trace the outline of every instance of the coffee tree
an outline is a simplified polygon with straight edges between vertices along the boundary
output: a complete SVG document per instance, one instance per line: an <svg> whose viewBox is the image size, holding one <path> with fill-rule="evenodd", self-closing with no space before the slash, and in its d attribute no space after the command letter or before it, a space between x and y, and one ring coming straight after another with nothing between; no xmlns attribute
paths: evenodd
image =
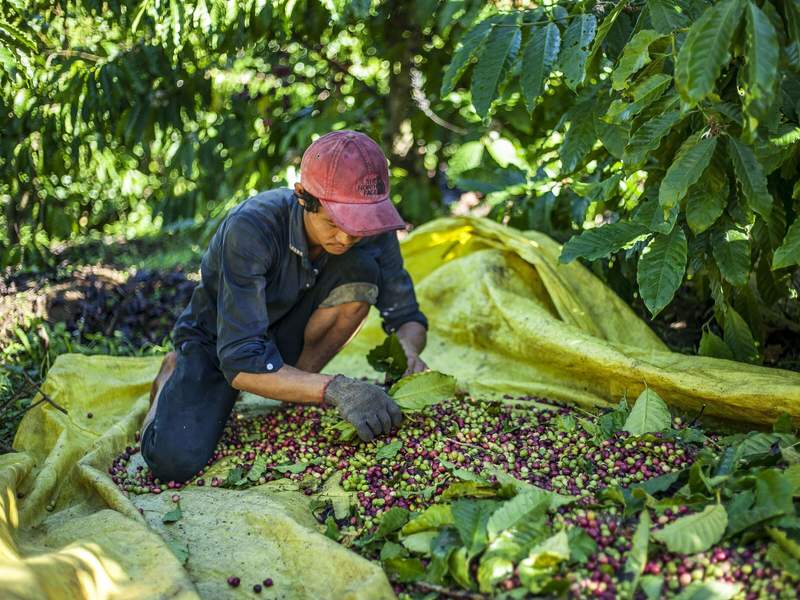
<svg viewBox="0 0 800 600"><path fill-rule="evenodd" d="M655 0L624 2L559 2L537 5L526 0L465 1L333 0L187 0L12 0L0 6L0 229L0 265L52 265L51 244L93 232L123 230L154 219L165 227L202 224L208 236L231 206L257 191L284 184L296 174L301 153L316 133L346 127L362 130L381 142L391 161L393 196L405 218L416 225L448 211L450 203L464 191L475 192L481 213L515 227L540 229L564 243L563 261L584 260L626 299L640 298L654 316L665 309L682 285L715 307L700 344L701 353L756 362L770 326L797 328L800 249L798 165L800 94L800 3L796 0Z"/></svg>
<svg viewBox="0 0 800 600"><path fill-rule="evenodd" d="M475 112L500 118L505 107L522 103L531 114L538 137L557 140L549 146L558 153L540 160L548 170L545 178L561 182L557 199L528 190L525 203L541 214L565 211L583 231L566 242L561 258L565 263L581 257L593 262L615 256L624 273L636 281L638 292L652 315L658 315L688 278L713 299L722 338L707 328L700 346L701 353L749 361L757 360L766 320L786 321L780 309L789 298L796 298L796 277L800 256L800 178L797 173L800 155L800 2L649 0L645 2L584 3L489 15L474 24L463 36L442 81L442 95L460 84L468 85ZM553 105L560 107L561 117L553 130L540 113L560 112ZM515 185L538 178L530 168Z"/></svg>

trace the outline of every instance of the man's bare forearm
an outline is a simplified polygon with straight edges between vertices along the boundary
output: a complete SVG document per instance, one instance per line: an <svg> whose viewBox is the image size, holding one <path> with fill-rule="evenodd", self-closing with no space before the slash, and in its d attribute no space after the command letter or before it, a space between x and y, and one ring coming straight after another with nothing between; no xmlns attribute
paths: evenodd
<svg viewBox="0 0 800 600"><path fill-rule="evenodd" d="M399 341L406 351L418 355L422 352L425 347L427 338L427 332L425 327L421 324L415 321L410 321L400 326L397 331L397 336Z"/></svg>
<svg viewBox="0 0 800 600"><path fill-rule="evenodd" d="M261 396L281 401L304 404L322 404L325 387L333 376L306 372L286 364L274 373L252 373L240 372L234 378L231 384L234 388Z"/></svg>

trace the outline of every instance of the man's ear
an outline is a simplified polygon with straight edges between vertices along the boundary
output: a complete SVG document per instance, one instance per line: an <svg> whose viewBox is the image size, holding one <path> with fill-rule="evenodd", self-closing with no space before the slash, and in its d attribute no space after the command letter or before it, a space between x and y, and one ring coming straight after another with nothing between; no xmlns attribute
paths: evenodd
<svg viewBox="0 0 800 600"><path fill-rule="evenodd" d="M301 197L304 192L304 189L300 183L296 182L294 185L294 189L298 203L305 208L305 200Z"/></svg>

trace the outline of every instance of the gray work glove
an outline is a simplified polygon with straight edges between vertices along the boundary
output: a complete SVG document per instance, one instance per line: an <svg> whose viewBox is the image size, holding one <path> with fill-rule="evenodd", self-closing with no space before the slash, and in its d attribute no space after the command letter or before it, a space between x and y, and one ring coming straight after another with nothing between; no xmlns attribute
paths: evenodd
<svg viewBox="0 0 800 600"><path fill-rule="evenodd" d="M355 427L361 440L370 441L377 435L389 433L393 427L399 426L403 418L402 413L392 398L376 385L346 377L342 375L336 375L328 384L324 393L325 402L335 405L343 417Z"/></svg>

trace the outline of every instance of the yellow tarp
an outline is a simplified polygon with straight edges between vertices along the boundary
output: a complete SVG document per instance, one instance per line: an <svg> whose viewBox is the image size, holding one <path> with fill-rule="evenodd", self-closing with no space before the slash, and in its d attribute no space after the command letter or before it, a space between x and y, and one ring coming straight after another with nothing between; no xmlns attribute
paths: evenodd
<svg viewBox="0 0 800 600"><path fill-rule="evenodd" d="M30 411L22 421L13 446L18 452L0 456L0 598L200 598L252 597L251 585L270 576L276 585L265 597L368 599L393 598L392 590L381 569L323 536L308 507L309 499L284 481L240 491L198 487L181 491L184 518L167 526L160 519L172 507L168 494L125 497L106 475L112 458L130 444L147 407L148 391L161 359L62 355L51 368L42 390L70 412L67 416L45 403ZM605 406L625 396L633 400L647 384L673 405L692 410L706 404L706 415L766 424L784 411L800 418L800 374L672 353L616 296L580 264L559 265L560 246L536 232L520 233L481 219L440 219L421 228L402 243L403 253L431 327L428 348L423 356L431 367L455 375L463 387L483 396L534 394L573 402L586 407ZM357 375L371 374L363 355L383 337L375 311L360 333L327 370ZM249 397L236 408L241 411L270 410L275 404ZM225 584L228 575L239 575L243 585L235 591ZM184 565L177 557L189 553Z"/></svg>

